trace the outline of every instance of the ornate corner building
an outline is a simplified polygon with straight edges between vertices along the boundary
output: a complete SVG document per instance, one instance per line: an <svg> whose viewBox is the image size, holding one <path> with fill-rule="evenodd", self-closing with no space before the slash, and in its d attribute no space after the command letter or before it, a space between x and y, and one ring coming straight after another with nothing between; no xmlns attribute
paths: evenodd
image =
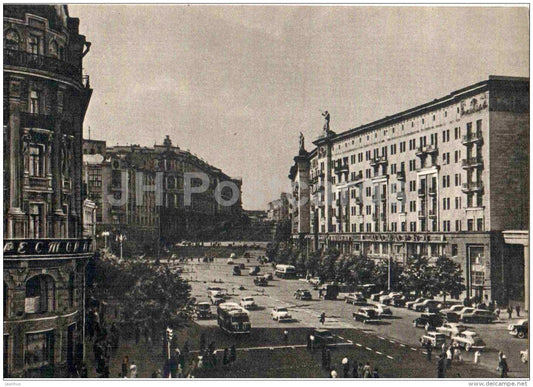
<svg viewBox="0 0 533 387"><path fill-rule="evenodd" d="M82 160L82 125L92 92L87 76L82 75L82 62L91 45L78 31L79 19L70 17L66 5L4 5L4 248L3 265L4 287L4 352L4 377L63 377L68 375L68 371L83 355L83 325L85 266L93 251L92 240L83 235Z"/></svg>
<svg viewBox="0 0 533 387"><path fill-rule="evenodd" d="M304 238L311 250L332 246L343 252L378 259L394 259L401 262L414 255L433 257L445 255L460 263L466 280L466 296L505 302L509 300L524 301L527 309L529 289L528 277L529 267L528 233L529 215L529 78L490 76L488 80L457 90L446 96L408 110L338 134L329 129L329 113L322 135L313 142L315 148L309 152L304 149L302 140L289 175L293 185L292 230L294 240Z"/></svg>

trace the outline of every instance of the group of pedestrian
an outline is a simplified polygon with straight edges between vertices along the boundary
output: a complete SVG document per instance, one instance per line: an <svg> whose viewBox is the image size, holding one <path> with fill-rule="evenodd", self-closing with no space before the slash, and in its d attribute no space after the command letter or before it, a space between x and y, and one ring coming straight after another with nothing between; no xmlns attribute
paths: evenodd
<svg viewBox="0 0 533 387"><path fill-rule="evenodd" d="M341 366L339 368L339 373L342 369L342 378L380 378L379 371L376 367L373 368L368 361L364 364L362 362L358 362L354 360L350 363L349 359L346 357L344 357L341 362ZM339 378L339 374L337 371L336 367L329 367L328 371L331 378Z"/></svg>
<svg viewBox="0 0 533 387"><path fill-rule="evenodd" d="M510 304L507 308L508 318L511 319L512 317L513 312L513 308ZM514 308L514 309L516 312L516 316L519 317L520 317L520 309L521 311L520 305L517 304Z"/></svg>
<svg viewBox="0 0 533 387"><path fill-rule="evenodd" d="M138 372L137 365L132 360L131 364L130 364L128 356L124 356L121 366L121 372L118 377L125 378L137 378Z"/></svg>

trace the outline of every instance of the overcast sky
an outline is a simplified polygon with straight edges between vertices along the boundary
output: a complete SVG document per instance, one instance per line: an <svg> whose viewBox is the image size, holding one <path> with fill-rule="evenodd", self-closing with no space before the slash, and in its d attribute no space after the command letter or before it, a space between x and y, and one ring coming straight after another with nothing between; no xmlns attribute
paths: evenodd
<svg viewBox="0 0 533 387"><path fill-rule="evenodd" d="M331 129L338 133L445 95L452 91L485 79L490 75L529 76L529 31L528 8L478 7L392 7L141 5L77 5L69 6L70 16L81 18L80 29L93 44L84 61L84 70L90 77L94 91L85 122L85 136L90 125L92 139L106 139L109 145L132 143L151 146L170 134L173 143L196 154L233 177L243 177L243 204L245 209L263 209L283 191L289 191L288 171L298 150L299 131L305 135L307 150L322 129L323 121L320 110L328 110L331 115Z"/></svg>

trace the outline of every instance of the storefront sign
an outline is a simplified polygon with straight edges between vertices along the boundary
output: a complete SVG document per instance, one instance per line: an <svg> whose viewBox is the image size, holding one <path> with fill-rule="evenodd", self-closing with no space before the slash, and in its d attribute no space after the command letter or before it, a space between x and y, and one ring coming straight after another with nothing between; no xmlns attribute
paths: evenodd
<svg viewBox="0 0 533 387"><path fill-rule="evenodd" d="M93 251L92 243L93 243L92 239L15 239L4 240L4 248L3 250L4 256L15 256L64 255L88 253Z"/></svg>

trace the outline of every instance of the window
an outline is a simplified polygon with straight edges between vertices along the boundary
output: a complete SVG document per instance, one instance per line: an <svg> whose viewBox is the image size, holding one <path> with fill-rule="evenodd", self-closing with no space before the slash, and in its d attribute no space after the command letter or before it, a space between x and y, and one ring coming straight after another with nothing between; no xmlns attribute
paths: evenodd
<svg viewBox="0 0 533 387"><path fill-rule="evenodd" d="M483 231L483 219L480 218L476 220L477 224L477 231Z"/></svg>
<svg viewBox="0 0 533 387"><path fill-rule="evenodd" d="M391 206L391 213L393 213L393 214L397 212L397 203L392 203Z"/></svg>
<svg viewBox="0 0 533 387"><path fill-rule="evenodd" d="M27 377L43 377L42 371L48 366L52 366L54 362L53 355L54 357L54 330L45 332L33 333L26 334L26 337L24 351L24 367L29 370L29 374L24 375Z"/></svg>
<svg viewBox="0 0 533 387"><path fill-rule="evenodd" d="M169 176L167 180L167 188L170 189L175 189L176 187L175 178L173 176Z"/></svg>
<svg viewBox="0 0 533 387"><path fill-rule="evenodd" d="M410 222L410 231L412 232L416 232L416 222Z"/></svg>
<svg viewBox="0 0 533 387"><path fill-rule="evenodd" d="M456 231L459 231L457 232L461 231L461 220L456 220Z"/></svg>
<svg viewBox="0 0 533 387"><path fill-rule="evenodd" d="M40 97L38 92L34 90L33 89L30 93L30 113L35 114L39 114L40 110L39 108L40 106Z"/></svg>
<svg viewBox="0 0 533 387"><path fill-rule="evenodd" d="M406 230L406 222L404 221L405 222L401 222L401 232L405 232Z"/></svg>
<svg viewBox="0 0 533 387"><path fill-rule="evenodd" d="M56 41L55 40L51 42L49 46L49 55L55 58L58 58L58 45Z"/></svg>
<svg viewBox="0 0 533 387"><path fill-rule="evenodd" d="M457 163L458 163L461 157L461 153L460 150L456 150L454 153L454 162Z"/></svg>
<svg viewBox="0 0 533 387"><path fill-rule="evenodd" d="M40 238L44 237L43 230L43 204L31 204L30 207L28 231L29 233L28 238Z"/></svg>
<svg viewBox="0 0 533 387"><path fill-rule="evenodd" d="M402 142L400 142L400 153L402 153L406 151L406 142L404 141Z"/></svg>
<svg viewBox="0 0 533 387"><path fill-rule="evenodd" d="M75 276L72 272L69 274L68 287L69 305L71 308L75 306Z"/></svg>
<svg viewBox="0 0 533 387"><path fill-rule="evenodd" d="M460 209L461 207L461 197L456 197L455 200L455 209Z"/></svg>
<svg viewBox="0 0 533 387"><path fill-rule="evenodd" d="M454 127L454 131L455 137L454 135L455 140L456 140L460 139L461 135L461 132L460 127L456 127L455 129Z"/></svg>
<svg viewBox="0 0 533 387"><path fill-rule="evenodd" d="M474 222L473 219L468 219L467 222L467 231L475 231L473 230L474 226Z"/></svg>
<svg viewBox="0 0 533 387"><path fill-rule="evenodd" d="M34 35L30 35L28 41L29 48L29 52L32 54L36 54L36 55L40 53L40 39L39 37Z"/></svg>
<svg viewBox="0 0 533 387"><path fill-rule="evenodd" d="M476 123L476 132L477 134L481 134L482 130L482 120L477 120Z"/></svg>
<svg viewBox="0 0 533 387"><path fill-rule="evenodd" d="M456 187L461 185L461 174L455 174L455 185Z"/></svg>
<svg viewBox="0 0 533 387"><path fill-rule="evenodd" d="M44 175L43 166L43 157L42 146L30 145L29 150L30 157L29 168L29 176L40 177Z"/></svg>
<svg viewBox="0 0 533 387"><path fill-rule="evenodd" d="M54 311L55 307L55 286L53 278L48 275L38 275L31 278L26 282L25 309L25 313L41 313Z"/></svg>
<svg viewBox="0 0 533 387"><path fill-rule="evenodd" d="M391 170L390 168L391 174L396 174L397 170L397 167L395 163L393 164L391 164Z"/></svg>
<svg viewBox="0 0 533 387"><path fill-rule="evenodd" d="M458 255L458 245L456 244L452 244L451 249L451 253L452 257L454 257Z"/></svg>
<svg viewBox="0 0 533 387"><path fill-rule="evenodd" d="M5 34L5 48L13 50L19 50L20 46L20 38L18 33L14 30L7 30Z"/></svg>
<svg viewBox="0 0 533 387"><path fill-rule="evenodd" d="M416 191L416 181L414 180L409 182L409 191L412 192Z"/></svg>
<svg viewBox="0 0 533 387"><path fill-rule="evenodd" d="M371 187L366 187L366 196L369 197L371 196Z"/></svg>
<svg viewBox="0 0 533 387"><path fill-rule="evenodd" d="M397 192L397 187L396 183L392 183L391 186L391 193L393 194Z"/></svg>
<svg viewBox="0 0 533 387"><path fill-rule="evenodd" d="M416 160L409 160L409 171L412 171L416 170Z"/></svg>

